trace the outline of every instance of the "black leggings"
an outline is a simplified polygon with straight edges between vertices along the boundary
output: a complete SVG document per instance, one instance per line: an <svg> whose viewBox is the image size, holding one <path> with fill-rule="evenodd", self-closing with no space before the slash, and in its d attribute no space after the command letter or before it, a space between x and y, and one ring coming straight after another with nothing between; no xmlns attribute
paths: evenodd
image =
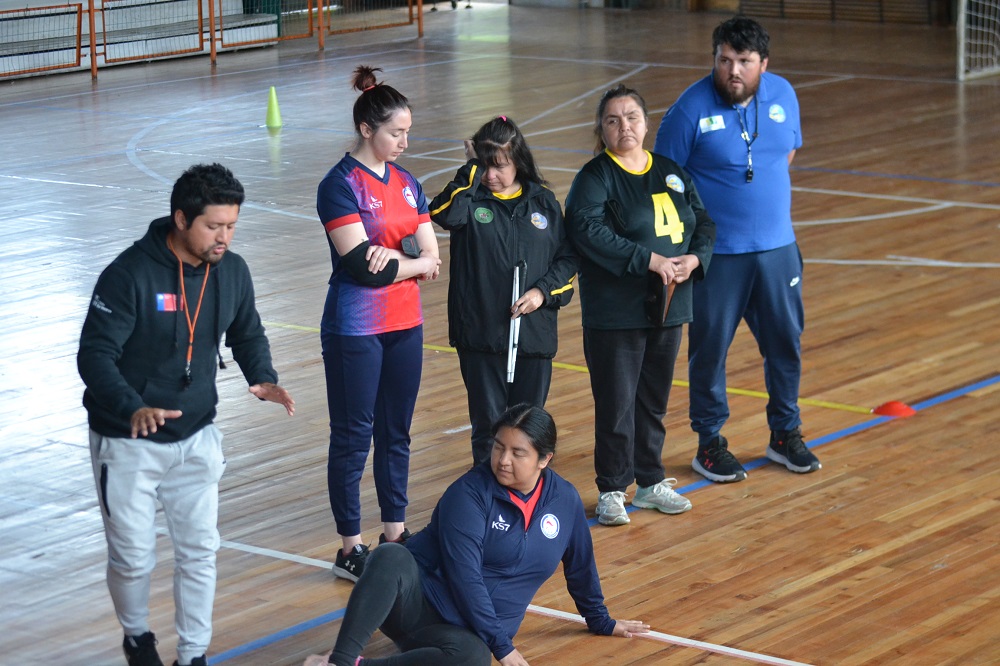
<svg viewBox="0 0 1000 666"><path fill-rule="evenodd" d="M402 654L384 658L363 659L363 666L417 666L422 665L489 666L492 660L491 652L483 641L468 629L446 623L424 597L421 586L419 567L411 553L399 544L385 543L373 550L365 565L364 571L351 593L337 641L329 661L340 666L353 666L377 627L398 646Z"/></svg>

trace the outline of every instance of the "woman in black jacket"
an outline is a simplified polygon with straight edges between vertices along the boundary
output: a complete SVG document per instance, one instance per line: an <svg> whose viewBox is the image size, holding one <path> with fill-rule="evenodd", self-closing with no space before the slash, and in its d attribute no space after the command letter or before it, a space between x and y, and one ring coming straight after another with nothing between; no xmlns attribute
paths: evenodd
<svg viewBox="0 0 1000 666"><path fill-rule="evenodd" d="M552 359L557 350L557 310L570 301L578 262L567 240L561 206L540 175L524 136L513 121L505 116L498 116L481 127L465 145L467 162L430 206L432 220L451 232L448 311L450 344L456 347L468 396L474 463L488 461L492 445L491 426L508 407L520 403L544 407L551 379ZM513 376L509 376L508 350L511 326L520 327ZM521 265L517 295L513 288L514 274Z"/></svg>

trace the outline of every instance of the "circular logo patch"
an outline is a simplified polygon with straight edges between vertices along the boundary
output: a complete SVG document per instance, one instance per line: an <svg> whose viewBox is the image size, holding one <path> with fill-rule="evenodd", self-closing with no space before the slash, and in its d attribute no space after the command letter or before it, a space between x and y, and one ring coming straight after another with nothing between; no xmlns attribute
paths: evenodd
<svg viewBox="0 0 1000 666"><path fill-rule="evenodd" d="M786 119L786 113L782 106L778 104L774 104L770 106L768 113L770 119L778 123L783 123Z"/></svg>
<svg viewBox="0 0 1000 666"><path fill-rule="evenodd" d="M677 175L671 174L666 178L665 182L667 187L679 193L684 193L685 189L684 183Z"/></svg>
<svg viewBox="0 0 1000 666"><path fill-rule="evenodd" d="M481 207L474 210L474 217L477 222L485 224L491 223L495 217L493 213L489 208Z"/></svg>
<svg viewBox="0 0 1000 666"><path fill-rule="evenodd" d="M559 533L560 525L558 518L553 514L550 513L543 516L540 522L541 531L544 536L550 539L553 539L557 537Z"/></svg>
<svg viewBox="0 0 1000 666"><path fill-rule="evenodd" d="M417 208L417 203L414 195L410 187L406 185L402 192L403 196L409 205L413 208Z"/></svg>
<svg viewBox="0 0 1000 666"><path fill-rule="evenodd" d="M546 229L548 224L547 218L540 213L534 212L531 216L531 222L536 228L541 229Z"/></svg>

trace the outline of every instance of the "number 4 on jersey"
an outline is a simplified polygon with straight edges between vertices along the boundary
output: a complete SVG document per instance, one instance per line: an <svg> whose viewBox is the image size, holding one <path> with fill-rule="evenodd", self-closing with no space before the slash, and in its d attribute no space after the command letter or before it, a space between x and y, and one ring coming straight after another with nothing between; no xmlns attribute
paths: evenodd
<svg viewBox="0 0 1000 666"><path fill-rule="evenodd" d="M654 227L657 237L670 236L671 242L676 245L682 243L684 239L684 226L680 219L669 193L664 192L652 195L655 214Z"/></svg>

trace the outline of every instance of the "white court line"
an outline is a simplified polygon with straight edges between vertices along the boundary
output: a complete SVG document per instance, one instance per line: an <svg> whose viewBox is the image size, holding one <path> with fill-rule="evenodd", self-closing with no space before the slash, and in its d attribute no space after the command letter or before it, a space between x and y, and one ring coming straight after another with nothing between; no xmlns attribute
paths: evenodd
<svg viewBox="0 0 1000 666"><path fill-rule="evenodd" d="M471 424L460 427L447 430L444 431L444 434L454 434L469 430L473 429L472 428Z"/></svg>
<svg viewBox="0 0 1000 666"><path fill-rule="evenodd" d="M860 260L838 259L803 259L804 263L809 264L854 265L874 266L878 265L887 266L926 267L982 268L1000 268L1000 263L972 262L956 262L922 258L908 257L901 257L889 254L887 260Z"/></svg>
<svg viewBox="0 0 1000 666"><path fill-rule="evenodd" d="M745 660L778 666L810 666L803 663L704 642L654 631L644 634L636 634L635 637L640 637L740 658ZM223 539L220 543L223 547L282 560L325 569L332 569L333 563L323 560L300 556L271 549L257 547ZM529 611L539 615L586 624L582 616L531 604L528 608ZM166 529L158 529L157 534L166 535Z"/></svg>
<svg viewBox="0 0 1000 666"><path fill-rule="evenodd" d="M220 546L249 553L325 569L332 569L334 565L330 562L275 550L248 545L224 539L220 539ZM164 528L156 528L156 535L169 537L169 532Z"/></svg>
<svg viewBox="0 0 1000 666"><path fill-rule="evenodd" d="M809 666L808 664L737 649L690 639L654 631L643 634L634 634L633 638L645 638L721 654L759 663L781 666ZM579 615L529 604L528 610L536 614L551 617L568 620L579 623L585 623L584 619Z"/></svg>
<svg viewBox="0 0 1000 666"><path fill-rule="evenodd" d="M837 190L793 186L792 190L796 192L803 192L825 194L835 196L841 196L918 203L929 205L942 205L993 210L1000 210L1000 204L980 203L904 196Z"/></svg>
<svg viewBox="0 0 1000 666"><path fill-rule="evenodd" d="M812 221L796 222L792 223L794 227L801 227L851 223L866 221L872 221L884 219L895 219L900 217L923 214L947 209L954 206L949 203L942 203L918 208L886 213L839 218L832 218Z"/></svg>
<svg viewBox="0 0 1000 666"><path fill-rule="evenodd" d="M627 73L612 79L606 84L592 89L549 108L549 109L526 120L519 123L521 129L535 121L546 117L558 110L576 103L583 100L592 98L595 94L604 92L613 84L621 82L639 73L648 67L647 65L640 65Z"/></svg>
<svg viewBox="0 0 1000 666"><path fill-rule="evenodd" d="M296 555L270 549L257 547L226 540L221 540L221 545L225 547L249 553L261 555L298 563L328 569L333 569L333 563L323 560Z"/></svg>

